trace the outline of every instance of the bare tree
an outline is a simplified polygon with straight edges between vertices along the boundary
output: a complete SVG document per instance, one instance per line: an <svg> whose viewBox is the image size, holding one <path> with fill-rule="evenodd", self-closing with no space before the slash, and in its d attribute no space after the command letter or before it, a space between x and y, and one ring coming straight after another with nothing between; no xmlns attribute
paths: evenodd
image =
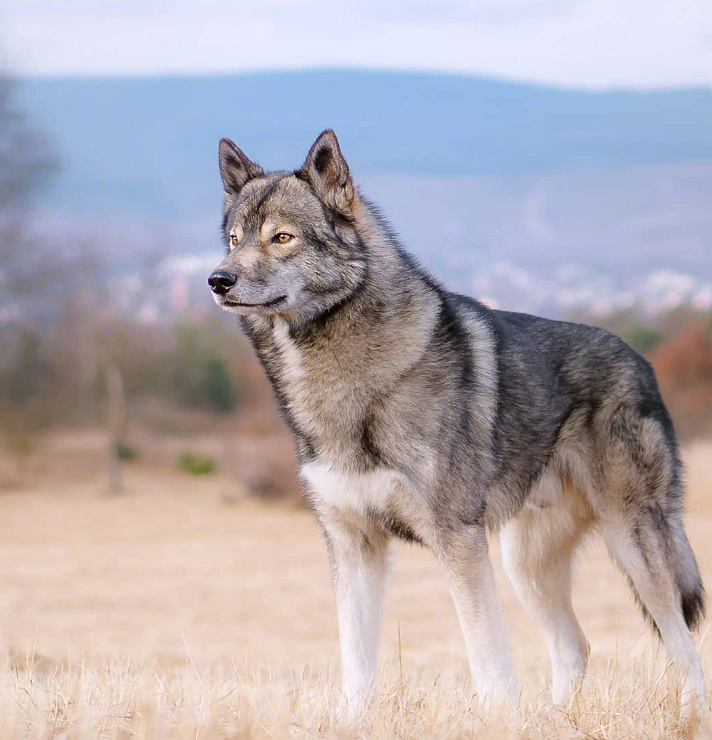
<svg viewBox="0 0 712 740"><path fill-rule="evenodd" d="M10 207L25 204L29 198L35 194L40 186L47 182L48 176L57 166L57 160L45 137L28 121L26 116L18 109L14 97L15 82L7 76L0 76L0 210L5 211Z"/></svg>
<svg viewBox="0 0 712 740"><path fill-rule="evenodd" d="M110 493L119 493L122 489L122 485L119 450L126 422L126 405L123 378L118 364L109 358L106 362L105 374L107 389L107 430L108 434L107 459L108 485Z"/></svg>
<svg viewBox="0 0 712 740"><path fill-rule="evenodd" d="M49 142L18 108L14 93L16 83L7 76L0 76L0 278L4 295L17 296L27 289L27 279L37 279L38 262L36 252L42 250L41 244L30 239L28 226L29 218L28 212L34 196L51 181L58 168L58 161Z"/></svg>
<svg viewBox="0 0 712 740"><path fill-rule="evenodd" d="M17 106L14 93L15 84L8 76L0 76L0 378L4 391L0 396L0 427L6 446L14 452L18 461L18 471L22 469L21 461L31 449L34 435L43 419L32 391L40 373L39 351L28 352L28 347L34 347L31 323L24 309L30 303L26 298L31 295L36 303L42 288L41 271L50 265L42 257L43 245L30 236L28 212L34 195L46 184L57 169L57 161L48 142L31 124Z"/></svg>

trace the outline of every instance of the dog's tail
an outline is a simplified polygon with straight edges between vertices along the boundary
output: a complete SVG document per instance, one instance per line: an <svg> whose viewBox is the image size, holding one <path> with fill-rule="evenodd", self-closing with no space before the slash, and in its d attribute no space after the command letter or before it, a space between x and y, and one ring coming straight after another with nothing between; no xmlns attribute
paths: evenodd
<svg viewBox="0 0 712 740"><path fill-rule="evenodd" d="M629 480L625 496L627 511L619 521L604 518L603 533L612 555L627 577L644 615L659 635L659 627L648 607L652 607L658 619L673 619L670 609L677 611L676 617L682 616L689 630L699 627L705 615L705 592L697 563L684 529L685 476L671 420L661 400L659 404L654 409L662 424L659 435L647 434L640 420L626 413L614 415L615 422L628 430L630 438L636 437L641 450L630 448L628 461L636 475ZM640 457L657 460L658 465L654 475L644 473Z"/></svg>
<svg viewBox="0 0 712 740"><path fill-rule="evenodd" d="M705 618L705 592L695 557L683 528L681 518L678 522L668 521L663 528L664 548L664 566L671 575L685 622L690 630L696 629ZM644 617L650 624L659 638L660 636L659 628L639 594L629 572L623 567L628 582ZM651 556L649 550L646 557Z"/></svg>
<svg viewBox="0 0 712 740"><path fill-rule="evenodd" d="M688 628L692 630L698 627L704 618L706 609L705 602L705 592L697 563L695 557L683 528L681 518L671 522L671 538L669 550L670 565L680 599L682 612Z"/></svg>

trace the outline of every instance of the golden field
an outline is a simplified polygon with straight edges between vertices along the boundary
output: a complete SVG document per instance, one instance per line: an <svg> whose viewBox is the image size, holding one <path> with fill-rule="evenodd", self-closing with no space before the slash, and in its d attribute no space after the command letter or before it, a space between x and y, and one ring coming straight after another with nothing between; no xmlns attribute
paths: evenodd
<svg viewBox="0 0 712 740"><path fill-rule="evenodd" d="M318 527L308 512L283 504L265 505L251 499L227 476L191 478L136 464L126 468L126 493L109 497L100 481L84 476L80 483L58 482L0 494L0 740L26 738L403 738L659 738L712 737L712 725L706 717L694 728L682 719L664 655L641 618L625 582L594 538L580 557L574 598L577 611L592 648L591 671L578 699L567 709L552 707L547 699L548 660L540 631L521 611L502 573L494 541L493 556L523 693L519 722L478 712L468 682L464 646L442 574L427 550L397 544L384 623L381 652L383 671L379 696L359 725L348 729L335 722L338 699L338 638L326 554ZM712 583L712 444L698 444L685 450L689 478L688 531L706 581ZM707 675L712 676L712 648L706 639L707 622L698 636Z"/></svg>

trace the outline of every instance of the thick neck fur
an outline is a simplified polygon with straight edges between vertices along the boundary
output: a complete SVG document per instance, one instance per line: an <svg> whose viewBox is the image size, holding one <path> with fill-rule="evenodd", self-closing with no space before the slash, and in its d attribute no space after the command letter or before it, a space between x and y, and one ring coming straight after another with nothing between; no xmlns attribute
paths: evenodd
<svg viewBox="0 0 712 740"><path fill-rule="evenodd" d="M248 330L274 387L286 417L300 441L301 452L308 457L326 458L330 463L350 467L362 467L357 459L362 442L360 436L369 417L382 411L384 400L401 379L417 366L431 339L440 308L439 292L435 285L400 249L386 227L366 203L357 197L354 209L356 228L367 254L367 274L361 286L348 298L325 315L298 327L281 317L248 321Z"/></svg>
<svg viewBox="0 0 712 740"><path fill-rule="evenodd" d="M291 325L296 339L324 334L331 340L344 339L344 346L339 348L350 354L356 349L363 351L372 350L375 359L383 348L380 343L382 337L395 338L416 333L420 340L429 336L428 328L432 326L429 310L419 314L431 303L440 305L435 285L407 254L400 249L387 224L378 216L373 207L357 197L354 206L355 229L367 255L367 275L357 290L344 301L325 315L302 327ZM413 348L418 355L417 347L400 347L403 355L410 355ZM386 348L391 359L392 345ZM338 345L334 344L331 351L336 351Z"/></svg>

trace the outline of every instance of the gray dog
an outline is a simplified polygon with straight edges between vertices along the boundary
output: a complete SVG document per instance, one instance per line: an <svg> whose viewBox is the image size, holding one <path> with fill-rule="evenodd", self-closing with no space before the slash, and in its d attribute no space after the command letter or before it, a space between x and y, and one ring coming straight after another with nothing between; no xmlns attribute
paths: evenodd
<svg viewBox="0 0 712 740"><path fill-rule="evenodd" d="M501 702L518 694L488 553L487 530L499 530L505 568L523 605L545 630L552 665L554 702L567 703L585 671L589 650L571 603L572 560L586 533L597 529L681 672L683 697L701 708L706 702L699 657L690 632L704 616L704 592L696 562L683 528L683 473L673 425L661 398L651 366L618 337L598 328L489 309L473 299L445 291L401 246L384 219L356 188L334 132L327 130L316 140L300 170L267 174L228 139L220 141L220 167L225 193L223 228L228 254L208 280L217 305L238 315L264 367L294 438L310 501L325 534L337 600L345 700L351 713L360 711L374 689L379 625L390 541L394 536L428 546L444 567L465 640L472 674L480 701Z"/></svg>

